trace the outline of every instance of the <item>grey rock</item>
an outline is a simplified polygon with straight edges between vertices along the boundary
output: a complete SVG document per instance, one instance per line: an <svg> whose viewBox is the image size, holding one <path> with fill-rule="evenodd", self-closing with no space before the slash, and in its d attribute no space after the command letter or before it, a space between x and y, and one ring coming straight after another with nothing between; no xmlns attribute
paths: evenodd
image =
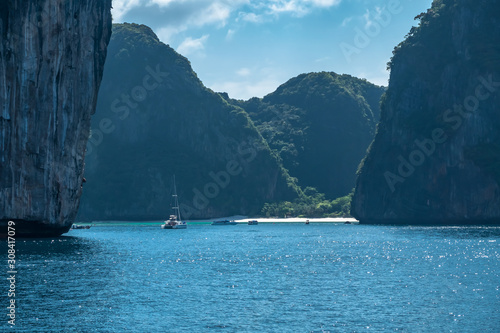
<svg viewBox="0 0 500 333"><path fill-rule="evenodd" d="M405 41L396 48L391 64L391 74L389 88L382 102L381 119L375 139L360 169L351 211L353 216L366 223L471 224L498 223L500 214L500 77L500 1L447 0L434 2L433 6L423 17L420 27L413 30Z"/></svg>
<svg viewBox="0 0 500 333"><path fill-rule="evenodd" d="M94 112L111 30L111 0L4 0L0 6L0 218L2 234L8 220L16 221L16 236L47 236L58 235L67 231L73 222L76 215L82 190L85 150L89 132L91 114Z"/></svg>

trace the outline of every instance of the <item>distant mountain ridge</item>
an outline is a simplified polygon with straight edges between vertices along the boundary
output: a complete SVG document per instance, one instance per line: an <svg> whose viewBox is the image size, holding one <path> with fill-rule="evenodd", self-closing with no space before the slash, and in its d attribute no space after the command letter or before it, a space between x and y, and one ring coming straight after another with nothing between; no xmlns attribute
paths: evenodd
<svg viewBox="0 0 500 333"><path fill-rule="evenodd" d="M182 215L186 218L199 218L259 212L265 202L297 197L297 189L248 117L244 110L228 103L217 94L204 87L191 68L189 61L168 46L160 42L149 27L133 24L115 24L108 52L108 56L96 112L92 119L92 135L89 141L85 175L87 179L78 218L86 220L100 220L161 219L169 214L173 175L176 175ZM245 195L239 194L243 188Z"/></svg>
<svg viewBox="0 0 500 333"><path fill-rule="evenodd" d="M314 187L331 199L346 195L354 188L357 167L365 155L366 150L373 139L380 114L379 100L386 89L349 75L341 75L331 72L302 74L289 80L263 99L253 98L248 101L231 101L245 109L272 149L276 150L291 175L299 179L299 185Z"/></svg>
<svg viewBox="0 0 500 333"><path fill-rule="evenodd" d="M385 89L349 76L323 72L304 74L292 79L264 98L245 101L232 100L224 93L218 94L204 87L192 69L188 60L160 41L148 26L133 24L114 24L96 113L92 120L92 135L89 141L85 174L86 178L79 216L82 220L160 220L169 214L172 175L176 175L182 215L190 219L222 216L259 214L265 203L292 201L305 195L300 187L316 187L333 198L348 194L353 187L356 169L373 137L379 114L378 100Z"/></svg>

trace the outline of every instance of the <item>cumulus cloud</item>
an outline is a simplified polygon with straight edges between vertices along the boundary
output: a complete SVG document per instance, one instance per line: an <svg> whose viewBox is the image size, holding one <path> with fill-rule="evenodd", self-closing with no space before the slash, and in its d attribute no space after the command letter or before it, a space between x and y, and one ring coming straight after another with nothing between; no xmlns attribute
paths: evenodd
<svg viewBox="0 0 500 333"><path fill-rule="evenodd" d="M213 2L204 8L200 11L194 14L188 23L196 25L201 26L208 24L217 24L221 26L225 26L226 22L229 17L232 10L231 6L225 3L217 2Z"/></svg>
<svg viewBox="0 0 500 333"><path fill-rule="evenodd" d="M343 0L263 0L257 1L243 0L120 0L113 0L113 12L114 22L121 22L127 18L127 14L133 11L147 17L155 32L163 29L163 36L170 37L194 27L202 27L206 25L214 25L220 28L225 27L230 20L248 22L257 24L267 21L266 16L272 18L284 13L296 16L304 16L316 8L326 8L337 5Z"/></svg>
<svg viewBox="0 0 500 333"><path fill-rule="evenodd" d="M249 0L151 0L147 1L141 0L113 0L113 16L115 21L119 22L123 21L128 13L133 10L149 17L152 15L157 16L160 11L163 20L163 25L187 25L202 26L206 24L218 24L223 26L231 13L249 2Z"/></svg>
<svg viewBox="0 0 500 333"><path fill-rule="evenodd" d="M226 35L226 39L227 41L231 41L236 33L237 32L233 29L229 29Z"/></svg>
<svg viewBox="0 0 500 333"><path fill-rule="evenodd" d="M194 39L190 37L186 38L178 47L176 51L185 56L190 55L197 52L203 51L205 47L205 44L209 37L209 35L205 35L200 38L196 39Z"/></svg>
<svg viewBox="0 0 500 333"><path fill-rule="evenodd" d="M205 51L210 40L218 40L219 36L225 37L225 42L232 43L245 25L264 24L279 19L281 15L298 17L306 15L316 9L323 9L338 5L343 0L113 0L113 16L115 22L127 22L147 23L164 43L169 44L182 54L189 57L201 57L206 56ZM236 91L239 96L261 95L264 91L269 92L270 87L274 87L279 81L275 77L261 76L266 78L257 82L252 80L248 82L251 76L247 70L242 69L236 73L237 80L233 82L226 82L227 91ZM213 28L223 30L220 34L213 32ZM250 88L244 88L247 83ZM246 36L243 32L240 36Z"/></svg>
<svg viewBox="0 0 500 333"><path fill-rule="evenodd" d="M165 27L157 28L155 32L160 40L166 43L169 43L173 38L176 35L183 31L187 30L187 26L177 26L179 27L171 26L163 26Z"/></svg>
<svg viewBox="0 0 500 333"><path fill-rule="evenodd" d="M273 3L269 6L270 12L274 14L278 14L286 12L292 13L298 16L302 16L306 14L308 11L306 7L299 1L290 0L292 1L285 1L279 0L274 3Z"/></svg>
<svg viewBox="0 0 500 333"><path fill-rule="evenodd" d="M230 81L223 82L210 85L210 88L215 91L223 92L227 92L231 98L247 100L253 97L263 97L277 89L277 88L282 82L270 77L266 77L260 80L252 80Z"/></svg>
<svg viewBox="0 0 500 333"><path fill-rule="evenodd" d="M341 27L345 27L349 25L348 24L355 18L351 16L352 17L348 17L344 19L341 25Z"/></svg>
<svg viewBox="0 0 500 333"><path fill-rule="evenodd" d="M248 68L243 68L239 69L237 72L236 71L237 75L245 77L243 76L249 76L251 74L251 70Z"/></svg>
<svg viewBox="0 0 500 333"><path fill-rule="evenodd" d="M257 23L261 23L265 20L264 19L262 15L258 15L254 13L242 12L240 12L238 16L237 20L242 20L248 22Z"/></svg>
<svg viewBox="0 0 500 333"><path fill-rule="evenodd" d="M309 2L313 5L319 7L328 7L335 6L339 4L340 4L341 0L310 0L304 2Z"/></svg>
<svg viewBox="0 0 500 333"><path fill-rule="evenodd" d="M251 68L244 67L235 71L236 75L230 79L217 82L208 83L208 87L215 91L223 92L227 92L231 98L246 100L253 97L262 97L276 90L280 84L290 77L276 66L268 67L264 67L256 66Z"/></svg>
<svg viewBox="0 0 500 333"><path fill-rule="evenodd" d="M308 14L315 8L326 8L334 6L340 4L342 0L270 0L268 8L270 9L269 13L272 14L289 13L296 16L301 17Z"/></svg>
<svg viewBox="0 0 500 333"><path fill-rule="evenodd" d="M113 19L116 21L121 21L124 15L134 8L140 5L140 0L113 0L113 7L112 11Z"/></svg>

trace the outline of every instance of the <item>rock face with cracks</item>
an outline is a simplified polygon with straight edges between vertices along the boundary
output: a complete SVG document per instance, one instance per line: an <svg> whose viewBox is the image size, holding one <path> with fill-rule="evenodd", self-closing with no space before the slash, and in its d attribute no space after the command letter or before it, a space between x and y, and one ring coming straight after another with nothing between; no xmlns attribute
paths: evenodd
<svg viewBox="0 0 500 333"><path fill-rule="evenodd" d="M16 236L48 236L59 235L68 231L76 215L82 190L85 149L89 135L90 119L95 107L111 32L111 0L4 0L0 5L0 219L1 234L5 234L8 221L15 221Z"/></svg>
<svg viewBox="0 0 500 333"><path fill-rule="evenodd" d="M351 211L352 215L364 223L483 224L497 223L500 219L500 1L496 0L435 0L430 10L420 15L420 26L412 29L406 40L396 48L390 65L391 73L389 88L381 102L381 119L375 139L360 169Z"/></svg>
<svg viewBox="0 0 500 333"><path fill-rule="evenodd" d="M226 101L222 96L205 87L192 68L188 60L160 40L148 26L124 23L114 25L96 113L92 120L92 128L87 150L85 176L87 180L77 219L86 221L105 220L160 220L169 215L172 205L173 175L175 175L181 218L186 219L207 219L215 216L250 215L258 214L266 202L289 200L298 195L291 179L243 109Z"/></svg>

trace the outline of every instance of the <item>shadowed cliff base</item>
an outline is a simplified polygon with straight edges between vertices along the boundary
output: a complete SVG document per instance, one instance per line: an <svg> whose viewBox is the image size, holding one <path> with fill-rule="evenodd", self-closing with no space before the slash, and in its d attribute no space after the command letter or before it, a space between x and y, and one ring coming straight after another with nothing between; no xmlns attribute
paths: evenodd
<svg viewBox="0 0 500 333"><path fill-rule="evenodd" d="M31 221L25 220L0 220L0 238L5 238L8 236L15 238L34 238L57 237L69 231L72 225L65 225L63 226L51 224L50 222ZM9 228L9 222L13 221L15 225ZM9 231L14 231L10 233L9 235ZM14 234L14 236L10 235Z"/></svg>
<svg viewBox="0 0 500 333"><path fill-rule="evenodd" d="M361 224L370 225L390 225L399 226L404 225L427 226L444 226L467 226L471 225L476 226L500 226L500 218L496 218L494 219L362 219L358 222Z"/></svg>

